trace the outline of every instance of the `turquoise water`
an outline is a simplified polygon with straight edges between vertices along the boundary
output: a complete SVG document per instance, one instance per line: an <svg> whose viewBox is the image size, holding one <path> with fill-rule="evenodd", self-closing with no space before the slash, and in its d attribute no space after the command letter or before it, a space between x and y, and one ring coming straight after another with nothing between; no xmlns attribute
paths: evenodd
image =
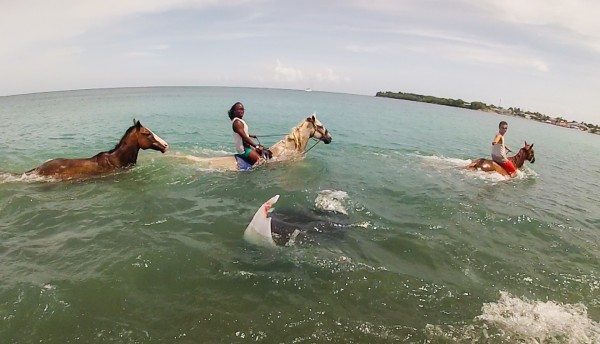
<svg viewBox="0 0 600 344"><path fill-rule="evenodd" d="M174 87L89 90L0 97L0 343L312 343L319 342L364 343L410 342L415 343L495 343L518 342L597 343L600 339L600 276L598 272L600 232L600 140L598 136L513 117L390 99L332 93L244 88ZM245 103L247 123L266 146L281 137L313 111L334 136L331 145L317 144L304 160L280 163L243 173L212 171L185 157L207 157L233 153L227 109L237 100ZM170 144L170 152L142 151L135 168L94 180L58 182L22 176L22 172L55 157L88 157L113 148L135 117ZM296 210L346 224L334 233L316 233L310 241L273 250L254 246L242 240L243 231L260 205L275 194L282 195L274 212ZM487 156L500 119L510 122L506 142L515 151L526 141L535 143L536 164L527 164L516 179L507 180L497 175L462 170L473 158Z"/></svg>

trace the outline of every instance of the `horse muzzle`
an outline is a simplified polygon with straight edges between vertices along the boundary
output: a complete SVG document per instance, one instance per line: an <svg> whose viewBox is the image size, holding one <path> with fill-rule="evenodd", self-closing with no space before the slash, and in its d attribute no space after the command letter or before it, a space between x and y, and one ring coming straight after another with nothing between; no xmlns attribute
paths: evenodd
<svg viewBox="0 0 600 344"><path fill-rule="evenodd" d="M165 143L165 144L160 143L156 142L158 143L153 143L153 147L154 149L159 151L164 154L168 149L169 145Z"/></svg>

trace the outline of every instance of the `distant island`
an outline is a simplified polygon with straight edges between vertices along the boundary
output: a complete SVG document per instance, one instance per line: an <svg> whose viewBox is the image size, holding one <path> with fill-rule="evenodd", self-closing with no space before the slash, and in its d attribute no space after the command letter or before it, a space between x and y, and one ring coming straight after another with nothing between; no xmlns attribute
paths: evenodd
<svg viewBox="0 0 600 344"><path fill-rule="evenodd" d="M511 107L507 109L486 104L478 101L468 102L461 99L440 98L431 96L399 92L376 92L376 97L383 97L435 104L462 108L475 110L479 110L501 114L521 117L534 120L541 122L584 131L595 134L600 134L600 127L594 124L581 122L569 121L561 117L553 118L538 112L524 111L519 108L515 108Z"/></svg>

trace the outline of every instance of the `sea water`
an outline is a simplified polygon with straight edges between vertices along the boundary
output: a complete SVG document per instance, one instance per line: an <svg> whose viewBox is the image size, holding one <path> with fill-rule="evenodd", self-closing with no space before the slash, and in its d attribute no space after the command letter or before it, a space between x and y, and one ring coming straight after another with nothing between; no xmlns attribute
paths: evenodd
<svg viewBox="0 0 600 344"><path fill-rule="evenodd" d="M367 96L288 90L202 87L169 87L86 90L0 97L0 343L303 343L326 342L353 343L472 343L596 343L600 341L600 278L598 271L600 232L600 136L518 118L462 109ZM331 145L317 144L303 160L278 163L242 173L209 170L189 157L209 157L234 153L227 110L234 102L243 101L250 130L268 147L314 111L333 137ZM61 182L26 176L21 173L56 157L85 158L113 148L135 118L170 143L169 152L142 151L135 167L99 179ZM276 194L281 195L276 207L302 209L345 221L341 235L317 237L309 242L271 250L245 243L242 233L260 205ZM527 142L535 144L536 164L526 163L517 177L509 180L497 174L463 170L472 159L488 156L500 120L510 123L505 142L515 152Z"/></svg>

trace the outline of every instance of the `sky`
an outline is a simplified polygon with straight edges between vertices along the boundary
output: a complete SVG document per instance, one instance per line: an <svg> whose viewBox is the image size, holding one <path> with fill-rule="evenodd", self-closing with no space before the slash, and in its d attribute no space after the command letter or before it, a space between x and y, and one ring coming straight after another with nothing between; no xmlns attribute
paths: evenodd
<svg viewBox="0 0 600 344"><path fill-rule="evenodd" d="M600 124L599 93L600 87L600 1L591 0L189 0L0 0L0 96L62 90L148 86L224 86L299 89L369 95L382 91L405 92L486 103L506 108L513 107L582 122Z"/></svg>

